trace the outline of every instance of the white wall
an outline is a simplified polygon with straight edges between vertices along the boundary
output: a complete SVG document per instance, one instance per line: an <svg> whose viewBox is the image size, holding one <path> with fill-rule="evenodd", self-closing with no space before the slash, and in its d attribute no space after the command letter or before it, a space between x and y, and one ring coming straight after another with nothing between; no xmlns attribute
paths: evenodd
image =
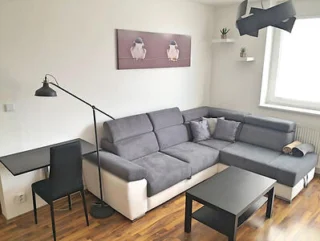
<svg viewBox="0 0 320 241"><path fill-rule="evenodd" d="M213 26L213 8L204 5L180 1L154 0L40 0L0 0L0 104L13 103L17 107L15 112L9 114L0 109L0 156L9 154L77 137L81 137L93 142L92 110L76 100L57 90L59 98L38 98L33 96L35 90L41 87L41 82L45 73L51 73L57 77L60 84L115 117L119 117L176 106L184 109L209 104L211 69L211 42ZM192 68L183 68L116 71L115 33L116 28L156 32L186 34L192 36ZM31 209L30 184L42 177L38 172L14 177L1 165L0 178L3 192L0 197L5 216L11 218ZM16 192L27 192L27 203L22 207L13 204L13 198ZM98 119L101 133L101 124L107 118L99 115Z"/></svg>
<svg viewBox="0 0 320 241"><path fill-rule="evenodd" d="M259 106L265 49L266 37L266 30L261 30L258 38L250 37L246 36L240 37L235 25L238 4L235 5L221 6L215 8L214 17L215 28L214 33L215 37L219 37L219 29L225 27L231 28L230 37L236 38L236 44L226 44L214 45L213 54L213 70L211 94L211 105L220 107L246 111L257 115L272 116L292 120L303 126L311 126L309 127L320 129L319 120L319 116L314 116L305 114L288 112L263 108ZM320 16L320 0L304 0L302 1L295 1L296 8L299 16ZM241 47L246 47L248 51L248 55L255 57L256 62L237 62L236 60L239 56Z"/></svg>

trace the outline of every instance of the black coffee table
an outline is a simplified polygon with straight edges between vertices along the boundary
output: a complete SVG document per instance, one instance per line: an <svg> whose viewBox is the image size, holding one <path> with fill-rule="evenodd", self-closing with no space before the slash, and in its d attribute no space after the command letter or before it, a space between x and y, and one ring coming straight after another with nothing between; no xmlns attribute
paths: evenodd
<svg viewBox="0 0 320 241"><path fill-rule="evenodd" d="M272 210L274 198L274 187L277 181L248 171L233 167L229 168L187 191L186 194L185 219L185 232L191 232L191 219L193 218L223 234L227 235L230 241L236 241L237 228L241 226L252 214L267 202L266 218L270 218L272 214ZM192 201L194 200L204 205L204 206L192 214ZM263 196L267 194L267 197Z"/></svg>

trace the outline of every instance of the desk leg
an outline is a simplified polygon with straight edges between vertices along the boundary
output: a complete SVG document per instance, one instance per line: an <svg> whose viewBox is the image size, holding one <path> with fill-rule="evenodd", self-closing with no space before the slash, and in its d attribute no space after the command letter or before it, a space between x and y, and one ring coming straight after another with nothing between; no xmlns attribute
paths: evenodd
<svg viewBox="0 0 320 241"><path fill-rule="evenodd" d="M267 207L266 214L266 218L271 218L272 214L273 205L274 201L274 188L273 188L268 192L267 196L268 195Z"/></svg>
<svg viewBox="0 0 320 241"><path fill-rule="evenodd" d="M232 225L230 232L228 236L228 241L236 241L236 238L238 226L238 218L235 216L233 216L232 219L232 223L231 227Z"/></svg>
<svg viewBox="0 0 320 241"><path fill-rule="evenodd" d="M190 233L191 231L192 212L192 198L188 195L186 194L185 211L185 231L186 233Z"/></svg>
<svg viewBox="0 0 320 241"><path fill-rule="evenodd" d="M47 166L48 167L44 167L43 170L44 175L45 179L48 179L49 177L49 167Z"/></svg>

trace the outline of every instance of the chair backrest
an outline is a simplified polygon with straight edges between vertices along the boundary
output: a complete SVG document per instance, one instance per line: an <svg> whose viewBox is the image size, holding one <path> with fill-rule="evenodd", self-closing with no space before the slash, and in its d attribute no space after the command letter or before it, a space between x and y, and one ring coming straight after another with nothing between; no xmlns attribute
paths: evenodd
<svg viewBox="0 0 320 241"><path fill-rule="evenodd" d="M50 175L49 179L52 186L52 195L57 198L70 194L83 188L82 169L82 162L81 145L79 141L74 141L69 143L50 148Z"/></svg>

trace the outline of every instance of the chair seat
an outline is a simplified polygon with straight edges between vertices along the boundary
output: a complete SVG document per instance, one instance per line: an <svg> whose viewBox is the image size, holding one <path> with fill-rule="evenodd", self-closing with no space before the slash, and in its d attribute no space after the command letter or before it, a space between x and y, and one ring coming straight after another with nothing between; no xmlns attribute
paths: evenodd
<svg viewBox="0 0 320 241"><path fill-rule="evenodd" d="M42 199L48 203L50 203L56 200L65 196L66 196L66 192L67 193L71 194L78 191L83 190L83 186L79 186L78 188L74 188L73 190L67 189L69 190L65 190L61 187L59 187L58 191L53 188L52 181L51 183L50 179L46 179L42 180L32 184L32 188L36 194L42 198Z"/></svg>

